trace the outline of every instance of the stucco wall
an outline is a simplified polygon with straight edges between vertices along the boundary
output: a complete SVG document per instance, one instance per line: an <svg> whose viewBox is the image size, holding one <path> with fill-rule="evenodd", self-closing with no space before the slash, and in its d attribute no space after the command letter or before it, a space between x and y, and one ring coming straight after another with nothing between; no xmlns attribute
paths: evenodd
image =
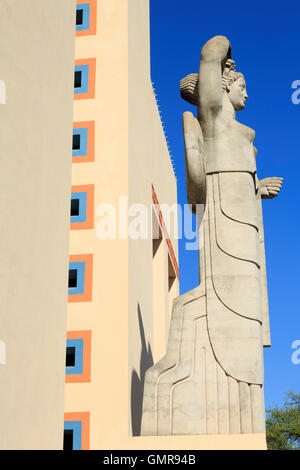
<svg viewBox="0 0 300 470"><path fill-rule="evenodd" d="M95 98L76 100L74 104L74 122L95 120L95 162L72 163L72 185L94 184L94 228L87 230L71 230L70 235L70 255L89 253L93 254L92 302L71 302L68 307L68 331L91 330L91 381L86 383L66 383L65 412L90 412L90 449L106 448L120 436L127 435L128 408L127 403L127 388L128 340L127 334L128 314L128 240L111 239L101 240L97 234L97 227L103 216L97 215L99 205L110 204L118 210L119 196L128 196L128 19L127 2L123 0L103 0L98 3L96 35L76 37L75 59L96 58Z"/></svg>
<svg viewBox="0 0 300 470"><path fill-rule="evenodd" d="M1 56L0 79L6 83L6 104L0 104L0 123L1 161L0 182L1 192L0 203L1 225L0 248L0 297L1 301L0 338L6 344L6 364L0 364L0 449L62 449L66 317L67 299L67 282L71 168L71 146L73 97L75 0L69 0L1 0L0 5L0 44Z"/></svg>

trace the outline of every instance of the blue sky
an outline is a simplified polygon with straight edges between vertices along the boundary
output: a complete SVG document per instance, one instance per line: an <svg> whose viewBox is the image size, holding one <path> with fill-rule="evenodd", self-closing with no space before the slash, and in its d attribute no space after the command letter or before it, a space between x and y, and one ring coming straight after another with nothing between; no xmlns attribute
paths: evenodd
<svg viewBox="0 0 300 470"><path fill-rule="evenodd" d="M201 48L208 39L216 35L226 35L230 40L237 70L244 73L249 97L245 110L237 113L237 119L256 131L255 145L258 149L257 162L259 179L275 175L284 177L284 184L280 194L276 199L263 201L268 280L272 347L265 350L265 396L266 408L274 402L280 405L284 399L284 392L291 389L300 394L300 365L294 365L291 360L292 352L291 345L294 340L300 340L299 275L300 254L299 249L300 117L300 106L292 103L292 82L300 79L300 4L292 1L278 2L264 0L247 2L232 0L228 2L216 0L209 2L197 0L151 0L151 76L155 86L178 178L178 203L187 204L185 183L184 148L182 130L182 113L188 110L196 112L196 108L181 99L179 91L179 80L190 73L198 72ZM179 255L181 294L198 285L197 252L185 251L183 239L179 244Z"/></svg>

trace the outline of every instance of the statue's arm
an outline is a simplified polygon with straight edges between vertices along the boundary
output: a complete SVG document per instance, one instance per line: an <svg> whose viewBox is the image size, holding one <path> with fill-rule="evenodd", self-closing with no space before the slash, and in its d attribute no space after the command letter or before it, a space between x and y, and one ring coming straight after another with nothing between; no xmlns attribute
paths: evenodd
<svg viewBox="0 0 300 470"><path fill-rule="evenodd" d="M185 149L186 178L188 203L192 206L192 210L195 214L197 204L205 204L206 198L206 176L204 164L204 144L202 131L198 121L191 112L185 112L183 115L183 125Z"/></svg>
<svg viewBox="0 0 300 470"><path fill-rule="evenodd" d="M198 85L199 101L199 117L205 119L207 112L212 111L218 111L222 106L223 97L222 78L222 73L227 59L231 59L231 46L229 40L224 36L215 36L204 45L201 52L201 59L200 64Z"/></svg>

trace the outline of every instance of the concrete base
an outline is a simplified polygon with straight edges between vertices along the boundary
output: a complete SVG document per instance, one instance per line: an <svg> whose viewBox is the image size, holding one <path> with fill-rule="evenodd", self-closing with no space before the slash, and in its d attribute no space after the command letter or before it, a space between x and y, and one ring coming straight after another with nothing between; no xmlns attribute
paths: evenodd
<svg viewBox="0 0 300 470"><path fill-rule="evenodd" d="M255 434L206 435L178 436L149 436L129 437L124 441L114 442L113 447L110 442L103 443L105 449L133 450L267 450L266 437L264 433L257 433Z"/></svg>

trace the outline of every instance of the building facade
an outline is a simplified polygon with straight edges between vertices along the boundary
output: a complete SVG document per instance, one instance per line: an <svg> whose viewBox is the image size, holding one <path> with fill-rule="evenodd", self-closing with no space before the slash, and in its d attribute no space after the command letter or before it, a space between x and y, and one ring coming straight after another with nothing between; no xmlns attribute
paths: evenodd
<svg viewBox="0 0 300 470"><path fill-rule="evenodd" d="M72 182L67 330L64 448L82 449L123 448L136 446L133 437L140 435L144 375L147 368L165 353L171 304L174 296L178 295L178 257L177 242L164 221L162 204L177 205L176 181L165 138L150 76L149 25L149 2L115 0L77 0L76 21ZM133 230L138 221L139 211L146 209L147 226L140 234ZM175 206L173 226L177 226L177 215Z"/></svg>
<svg viewBox="0 0 300 470"><path fill-rule="evenodd" d="M0 341L0 449L200 449L262 448L261 440L244 436L140 436L145 371L165 355L172 302L179 292L177 229L177 194L176 181L150 76L149 0L49 0L3 0L0 5L0 47L2 52L0 80L1 189L0 212L4 221L1 231L0 293L2 302ZM166 208L172 208L172 224Z"/></svg>

